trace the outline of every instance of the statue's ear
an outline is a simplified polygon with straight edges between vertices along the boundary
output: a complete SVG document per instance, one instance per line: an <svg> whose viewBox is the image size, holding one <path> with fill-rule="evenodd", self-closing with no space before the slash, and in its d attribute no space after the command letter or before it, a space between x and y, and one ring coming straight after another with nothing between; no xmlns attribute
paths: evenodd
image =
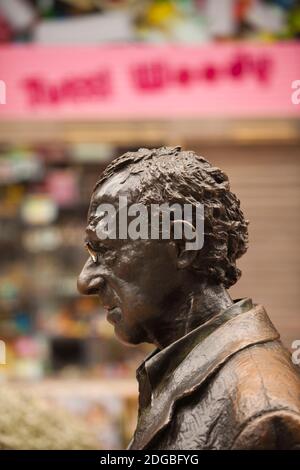
<svg viewBox="0 0 300 470"><path fill-rule="evenodd" d="M188 226L189 230L191 234L196 233L195 228L189 222L182 220L177 220L172 222L173 228L173 236L174 234L174 226L180 227L180 234L182 234L181 240L178 240L176 244L177 248L177 268L182 269L190 267L194 261L198 254L198 250L196 248L195 250L190 248L190 243L185 237L184 225Z"/></svg>
<svg viewBox="0 0 300 470"><path fill-rule="evenodd" d="M177 267L178 269L182 269L190 267L193 263L198 254L198 250L187 250L184 243L180 242L182 243L177 243Z"/></svg>

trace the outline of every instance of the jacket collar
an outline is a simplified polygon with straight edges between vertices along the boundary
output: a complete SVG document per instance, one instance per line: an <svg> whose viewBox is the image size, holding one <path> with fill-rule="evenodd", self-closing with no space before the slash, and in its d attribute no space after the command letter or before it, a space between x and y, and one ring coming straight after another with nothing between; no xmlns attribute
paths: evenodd
<svg viewBox="0 0 300 470"><path fill-rule="evenodd" d="M210 334L217 328L227 321L239 314L247 311L253 308L252 300L249 298L235 300L231 306L206 322L171 344L162 350L156 349L149 354L137 370L135 374L140 385L143 382L149 382L143 386L148 385L149 391L149 395L152 395L157 385L161 382L162 376L170 375L184 359L190 351L206 337Z"/></svg>
<svg viewBox="0 0 300 470"><path fill-rule="evenodd" d="M138 422L134 437L129 445L130 449L144 449L158 432L170 423L175 402L179 399L189 395L198 388L222 365L235 353L251 345L276 339L280 336L269 319L263 307L259 305L253 307L250 299L244 299L199 327L162 350L151 353L137 371L137 377L139 382L140 398Z"/></svg>

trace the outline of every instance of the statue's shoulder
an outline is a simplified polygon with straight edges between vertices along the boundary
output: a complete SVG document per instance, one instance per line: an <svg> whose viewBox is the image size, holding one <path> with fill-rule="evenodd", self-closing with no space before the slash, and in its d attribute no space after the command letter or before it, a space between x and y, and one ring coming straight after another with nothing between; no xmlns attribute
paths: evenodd
<svg viewBox="0 0 300 470"><path fill-rule="evenodd" d="M223 364L215 374L186 400L179 421L183 418L188 423L193 422L194 434L204 448L254 448L300 448L300 375L297 367L293 365L289 352L284 348L279 340L274 340L266 343L251 345L239 351ZM195 431L195 423L197 423L199 429Z"/></svg>
<svg viewBox="0 0 300 470"><path fill-rule="evenodd" d="M236 393L241 397L253 397L255 402L259 397L267 407L279 406L290 407L300 412L300 369L293 364L291 356L288 350L284 347L279 339L268 342L251 345L235 354L224 366L223 370L220 371L223 380L231 383L231 388L237 389Z"/></svg>
<svg viewBox="0 0 300 470"><path fill-rule="evenodd" d="M223 387L223 392L228 394L231 400L226 400L226 408L228 414L234 415L236 434L236 447L248 445L255 447L255 443L251 443L250 437L263 436L265 431L267 440L274 439L275 434L289 434L291 443L300 444L300 371L292 362L290 353L283 346L279 339L265 343L252 345L240 351L229 360L220 371L215 384L211 383L211 393L215 387ZM273 441L273 447L277 445Z"/></svg>
<svg viewBox="0 0 300 470"><path fill-rule="evenodd" d="M282 345L279 340L269 343L253 346L239 353L230 366L237 372L234 407L237 419L236 434L232 445L233 449L300 449L300 375L299 370L292 362L290 353Z"/></svg>

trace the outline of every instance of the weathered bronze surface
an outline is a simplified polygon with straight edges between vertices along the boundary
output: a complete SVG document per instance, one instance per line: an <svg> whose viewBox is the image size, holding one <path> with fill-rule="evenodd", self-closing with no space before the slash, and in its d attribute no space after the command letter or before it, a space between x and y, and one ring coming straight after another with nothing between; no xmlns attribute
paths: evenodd
<svg viewBox="0 0 300 470"><path fill-rule="evenodd" d="M226 290L241 277L235 261L246 252L248 241L248 223L244 218L238 198L230 191L228 176L193 152L182 151L180 147L163 149L141 149L136 152L129 152L114 160L106 169L93 191L86 230L86 243L91 256L87 261L78 279L78 286L81 293L99 295L108 312L107 318L114 326L117 337L128 344L151 343L157 347L138 369L137 376L139 383L139 410L137 427L129 448L136 449L300 449L300 383L299 372L279 339L279 335L262 306L253 304L251 299L232 300ZM97 209L100 203L111 203L117 206L119 195L126 195L129 202L141 202L147 206L153 203L204 204L205 228L204 247L199 250L186 250L184 240L99 240L95 230L99 219Z"/></svg>

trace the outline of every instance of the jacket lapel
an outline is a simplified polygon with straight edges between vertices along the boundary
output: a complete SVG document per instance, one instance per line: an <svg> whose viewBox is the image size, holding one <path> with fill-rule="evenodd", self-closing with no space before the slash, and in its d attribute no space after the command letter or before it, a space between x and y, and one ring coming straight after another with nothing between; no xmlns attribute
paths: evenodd
<svg viewBox="0 0 300 470"><path fill-rule="evenodd" d="M190 351L186 358L180 363L171 376L165 378L157 389L153 392L151 404L146 410L142 410L138 420L137 428L134 436L127 449L142 449L146 447L159 431L163 429L170 422L176 401L192 393L197 389L219 368L232 356L239 351L249 346L256 344L274 340L279 338L279 334L272 324L263 307L259 305L246 312L238 315L218 328Z"/></svg>

